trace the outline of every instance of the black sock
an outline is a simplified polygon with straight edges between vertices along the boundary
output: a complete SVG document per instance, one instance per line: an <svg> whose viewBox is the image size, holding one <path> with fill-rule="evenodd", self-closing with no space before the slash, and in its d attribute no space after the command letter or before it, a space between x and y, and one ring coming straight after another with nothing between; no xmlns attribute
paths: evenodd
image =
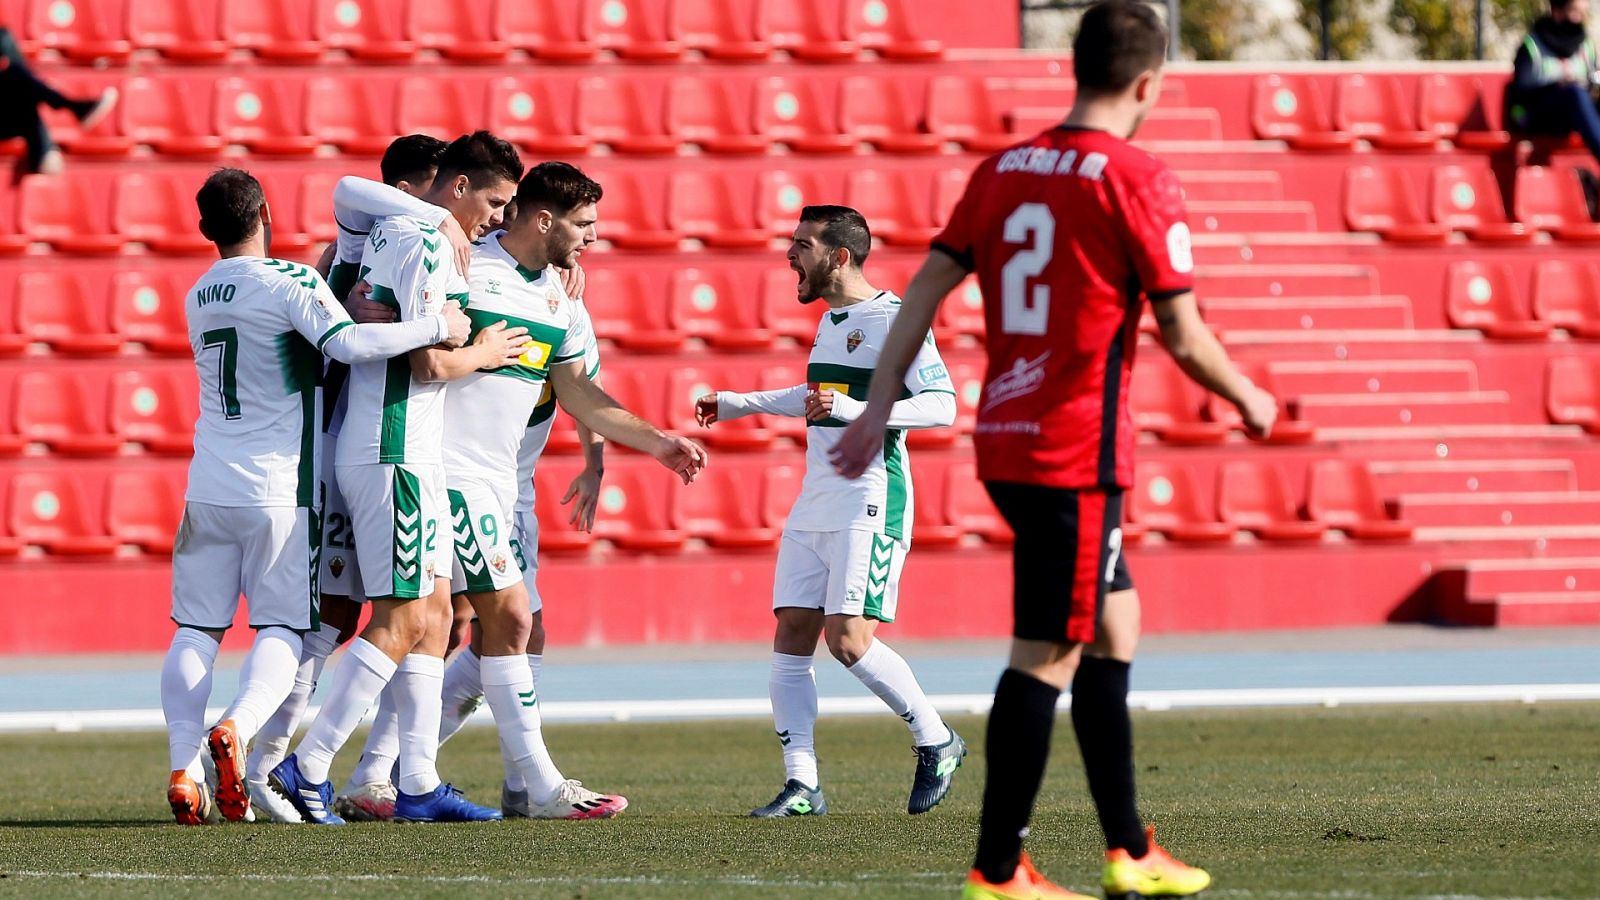
<svg viewBox="0 0 1600 900"><path fill-rule="evenodd" d="M1007 882L1015 872L1022 849L1022 843L1047 763L1059 690L1019 670L1007 669L998 683L986 731L986 778L975 867L991 883Z"/></svg>
<svg viewBox="0 0 1600 900"><path fill-rule="evenodd" d="M1071 716L1083 759L1088 782L1109 849L1124 849L1135 858L1142 858L1148 851L1148 845L1136 807L1131 722L1127 704L1130 664L1115 660L1085 656L1081 660L1072 685Z"/></svg>

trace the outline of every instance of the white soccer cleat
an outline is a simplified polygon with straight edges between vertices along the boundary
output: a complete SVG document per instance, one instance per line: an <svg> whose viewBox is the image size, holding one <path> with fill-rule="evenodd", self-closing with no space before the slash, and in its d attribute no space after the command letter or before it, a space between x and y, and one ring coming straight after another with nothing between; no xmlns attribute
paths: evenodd
<svg viewBox="0 0 1600 900"><path fill-rule="evenodd" d="M508 817L539 819L593 819L614 817L628 807L628 801L623 796L598 793L588 789L575 779L567 779L560 787L554 797L543 803L531 803L526 792L502 791L502 812Z"/></svg>
<svg viewBox="0 0 1600 900"><path fill-rule="evenodd" d="M348 786L335 800L333 809L336 814L348 821L390 821L394 818L397 790L393 784L387 781Z"/></svg>
<svg viewBox="0 0 1600 900"><path fill-rule="evenodd" d="M247 788L251 802L252 813L256 810L261 810L271 822L293 824L304 824L304 819L291 803L270 788L266 781L247 781Z"/></svg>

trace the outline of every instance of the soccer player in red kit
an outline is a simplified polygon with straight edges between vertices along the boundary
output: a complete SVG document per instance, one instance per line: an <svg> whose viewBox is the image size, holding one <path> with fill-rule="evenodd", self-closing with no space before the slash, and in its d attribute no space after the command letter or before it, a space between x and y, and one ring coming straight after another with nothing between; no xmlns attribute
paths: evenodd
<svg viewBox="0 0 1600 900"><path fill-rule="evenodd" d="M1162 343L1189 377L1237 406L1250 430L1264 435L1276 418L1276 400L1241 376L1199 316L1193 290L1193 260L1180 183L1162 162L1127 143L1157 99L1168 34L1148 5L1132 0L1108 0L1087 11L1073 46L1078 95L1065 123L983 161L904 296L904 305L877 365L867 411L851 425L832 455L841 474L852 476L880 452L886 418L911 359L932 325L939 303L970 271L977 274L985 301L988 367L975 433L978 475L1014 531L1014 638L1009 662L996 691L987 731L987 775L977 852L963 895L970 900L1012 900L1081 897L1047 881L1034 868L1021 847L1044 771L1059 693L1072 684L1072 720L1107 846L1102 885L1109 897L1190 896L1208 887L1210 875L1171 858L1142 826L1136 804L1127 680L1139 632L1139 602L1120 551L1123 492L1132 486L1134 431L1126 402L1143 300L1152 302Z"/></svg>

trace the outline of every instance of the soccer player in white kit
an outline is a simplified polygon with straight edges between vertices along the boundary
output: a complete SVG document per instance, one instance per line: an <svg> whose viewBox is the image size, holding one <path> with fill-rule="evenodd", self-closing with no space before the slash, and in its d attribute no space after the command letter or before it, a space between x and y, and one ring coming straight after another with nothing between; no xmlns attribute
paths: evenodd
<svg viewBox="0 0 1600 900"><path fill-rule="evenodd" d="M216 245L220 258L186 295L186 318L202 396L183 518L174 548L172 617L178 626L162 670L161 691L170 749L169 805L180 824L201 824L211 816L211 802L199 759L203 734L217 767L216 805L228 820L243 820L250 811L243 770L245 746L290 691L305 632L317 626L316 572L319 535L318 437L322 353L347 362L379 361L447 340L459 345L466 336L465 318L446 305L406 323L355 326L315 271L298 264L269 258L271 215L259 182L241 169L221 169L211 175L197 194L201 232ZM241 673L239 694L208 734L202 727L219 640L233 621L240 593L246 595L256 639Z"/></svg>
<svg viewBox="0 0 1600 900"><path fill-rule="evenodd" d="M890 420L883 454L859 481L836 476L826 454L863 408L876 358L900 307L897 296L873 288L861 271L872 242L867 222L856 210L840 206L804 207L788 253L801 304L823 299L827 306L808 360L807 383L782 390L745 393L719 391L697 399L696 414L703 425L756 413L807 417L807 468L802 488L785 525L776 568L773 602L777 622L769 686L776 730L783 749L787 781L772 802L751 812L756 818L823 814L827 809L818 774L813 732L818 703L812 660L821 634L833 656L905 721L911 731L917 762L908 812L924 813L944 799L967 748L933 708L905 660L874 635L878 624L895 620L900 575L912 538L913 492L903 430L949 426L957 416L953 386L930 333L906 379Z"/></svg>
<svg viewBox="0 0 1600 900"><path fill-rule="evenodd" d="M336 476L353 521L364 590L373 607L371 619L340 667L320 713L296 752L273 770L268 782L295 805L305 822L342 825L332 810L333 790L327 778L332 758L391 679L396 684L402 746L395 817L413 821L484 821L501 817L497 811L472 804L438 776L435 764L444 656L449 635L449 518L442 459L445 382L465 376L481 365L474 355L431 348L385 365L352 367L346 418L339 437ZM467 293L465 282L440 232L405 216L381 220L370 233L361 266L376 301L395 305L404 321ZM499 223L523 169L515 148L485 131L458 138L446 150L426 200L447 208L468 234L481 235ZM523 356L521 346L506 350L503 363ZM505 332L503 324L483 330Z"/></svg>

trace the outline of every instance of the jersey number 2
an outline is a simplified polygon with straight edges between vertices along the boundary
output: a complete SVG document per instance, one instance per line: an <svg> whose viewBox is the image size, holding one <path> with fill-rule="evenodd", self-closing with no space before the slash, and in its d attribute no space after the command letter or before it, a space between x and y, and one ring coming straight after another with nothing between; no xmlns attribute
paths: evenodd
<svg viewBox="0 0 1600 900"><path fill-rule="evenodd" d="M228 421L241 418L237 386L238 334L234 327L227 327L204 332L202 336L204 348L208 350L216 346L220 351L219 369L220 399L225 417Z"/></svg>
<svg viewBox="0 0 1600 900"><path fill-rule="evenodd" d="M1053 252L1055 221L1049 208L1044 203L1022 203L1004 222L1003 239L1010 244L1027 244L1002 267L1002 329L1006 334L1046 335L1049 317L1050 287L1044 284L1029 285L1030 280L1038 277L1049 263Z"/></svg>

